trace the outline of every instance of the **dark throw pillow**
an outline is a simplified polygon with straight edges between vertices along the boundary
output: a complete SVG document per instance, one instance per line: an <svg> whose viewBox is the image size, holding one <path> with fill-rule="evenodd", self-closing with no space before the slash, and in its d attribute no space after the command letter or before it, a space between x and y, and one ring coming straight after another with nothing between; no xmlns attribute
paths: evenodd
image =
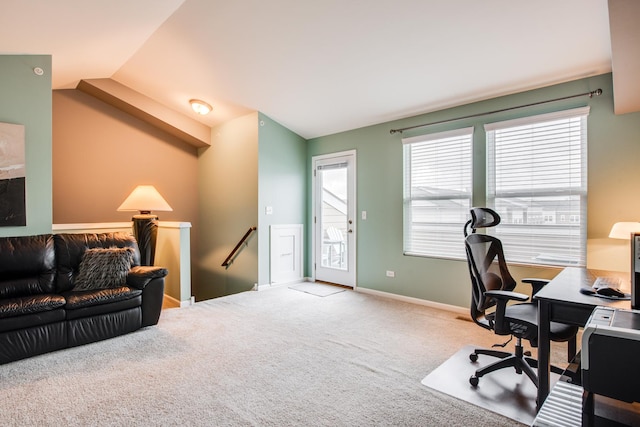
<svg viewBox="0 0 640 427"><path fill-rule="evenodd" d="M133 260L134 252L133 248L128 247L126 248L99 248L87 249L83 255L75 281L74 290L78 291L112 288L124 286L126 282L126 277L131 267Z"/></svg>

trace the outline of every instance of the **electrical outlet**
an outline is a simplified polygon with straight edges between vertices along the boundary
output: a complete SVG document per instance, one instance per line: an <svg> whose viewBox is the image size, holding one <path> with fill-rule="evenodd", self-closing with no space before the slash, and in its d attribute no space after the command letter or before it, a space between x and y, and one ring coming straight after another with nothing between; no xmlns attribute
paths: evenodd
<svg viewBox="0 0 640 427"><path fill-rule="evenodd" d="M386 272L386 276L392 278L396 277L395 276L395 272L393 271L387 270Z"/></svg>

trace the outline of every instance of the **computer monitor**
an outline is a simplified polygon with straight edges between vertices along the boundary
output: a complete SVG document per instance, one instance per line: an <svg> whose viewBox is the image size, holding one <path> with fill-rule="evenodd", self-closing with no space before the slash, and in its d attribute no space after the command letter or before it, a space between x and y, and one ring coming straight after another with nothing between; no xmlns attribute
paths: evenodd
<svg viewBox="0 0 640 427"><path fill-rule="evenodd" d="M640 310L640 233L633 232L631 236L631 309Z"/></svg>

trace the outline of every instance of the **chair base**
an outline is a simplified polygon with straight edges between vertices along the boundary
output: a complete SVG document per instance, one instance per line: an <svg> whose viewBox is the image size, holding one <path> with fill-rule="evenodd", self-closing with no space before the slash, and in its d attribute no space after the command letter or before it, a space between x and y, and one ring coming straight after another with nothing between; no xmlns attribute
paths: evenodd
<svg viewBox="0 0 640 427"><path fill-rule="evenodd" d="M523 372L527 375L537 388L538 386L538 378L537 374L534 370L537 366L537 360L525 355L520 338L517 338L517 342L515 348L515 353L511 353L502 351L485 349L476 349L469 357L472 362L478 361L478 354L487 355L501 359L476 371L469 379L470 383L473 387L477 387L480 378L489 373L505 368L514 368L517 374L522 374Z"/></svg>
<svg viewBox="0 0 640 427"><path fill-rule="evenodd" d="M488 349L476 349L468 356L472 362L476 362L479 355L487 355L501 359L480 369L476 370L475 374L470 377L469 381L473 387L477 387L480 378L489 373L505 368L514 368L517 374L525 373L531 380L537 388L539 383L537 373L533 370L538 368L538 361L528 356L530 352L524 352L520 337L515 346L515 353ZM564 370L552 365L550 368L552 372L560 375L564 373Z"/></svg>

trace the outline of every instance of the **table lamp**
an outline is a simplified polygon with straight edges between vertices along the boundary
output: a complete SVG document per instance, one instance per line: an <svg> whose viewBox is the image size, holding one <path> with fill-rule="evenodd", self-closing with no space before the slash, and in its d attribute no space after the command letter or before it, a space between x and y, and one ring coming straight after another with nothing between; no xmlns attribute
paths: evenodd
<svg viewBox="0 0 640 427"><path fill-rule="evenodd" d="M638 277L640 272L640 263L637 259L637 254L640 238L637 234L640 234L640 222L617 222L612 227L609 236L611 238L630 240L631 262L630 280L631 294L631 309L640 309L640 277Z"/></svg>
<svg viewBox="0 0 640 427"><path fill-rule="evenodd" d="M158 222L158 217L150 212L155 211L171 211L173 210L153 185L138 185L131 193L120 206L116 211L139 211L139 214L133 215L133 234L138 243L141 256L141 265L146 266L150 266L154 264Z"/></svg>

